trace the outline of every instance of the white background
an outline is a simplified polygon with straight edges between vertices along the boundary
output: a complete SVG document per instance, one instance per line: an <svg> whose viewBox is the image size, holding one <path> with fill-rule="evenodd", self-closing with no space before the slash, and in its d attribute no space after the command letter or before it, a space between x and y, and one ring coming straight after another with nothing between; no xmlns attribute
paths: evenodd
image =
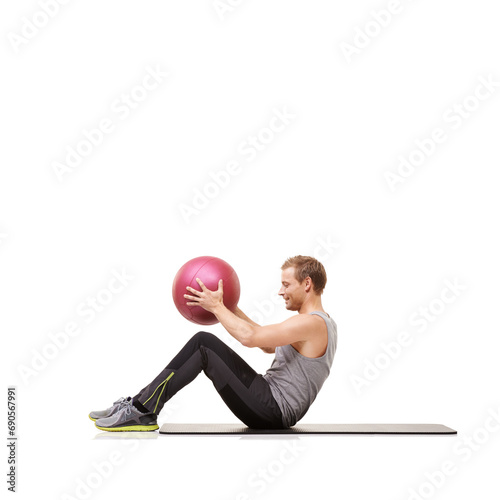
<svg viewBox="0 0 500 500"><path fill-rule="evenodd" d="M3 340L3 391L15 384L18 392L18 498L164 498L242 499L247 498L338 498L407 499L413 488L423 498L466 499L483 492L498 497L499 434L490 414L499 412L498 317L499 287L498 191L500 86L481 91L481 79L500 83L498 12L494 1L402 1L396 13L375 15L397 3L370 1L221 1L219 12L210 0L184 2L71 0L44 18L41 2L22 0L1 4L2 31L0 229L0 329ZM331 375L302 423L404 422L442 423L460 431L457 436L313 436L294 439L223 437L172 437L145 432L138 441L98 431L87 416L90 410L104 409L121 396L134 395L155 376L199 327L183 319L172 304L171 282L179 266L199 254L221 256L237 270L242 286L240 308L267 324L282 321L290 315L275 298L283 260L295 254L317 255L329 273L323 304L338 324L338 348ZM203 373L165 406L158 422L237 422ZM415 141L428 139L440 127L447 138L392 190L385 176L417 148ZM65 162L68 148L84 147L84 131L95 129L104 118L115 127L73 168L58 177L53 164ZM91 321L77 312L89 297L103 297L112 273L123 271L132 278ZM265 129L278 109L294 116L251 160L241 152L249 136L271 137ZM261 373L271 364L272 356L237 345L219 324L204 328L220 336ZM225 187L210 186L211 176L232 161L240 166ZM186 220L180 210L204 190L211 193L205 207ZM51 338L74 321L81 331L56 352ZM403 332L413 341L389 359L382 348ZM358 392L353 382L375 361L386 364ZM153 90L139 89L149 69L167 73ZM433 477L437 487L424 482L447 461L453 465L453 474ZM462 288L445 303L439 298L448 281ZM135 95L134 109L116 107L124 94ZM458 119L454 106L469 106L468 118ZM434 309L432 319L421 321L420 307ZM95 464L115 461L98 475ZM8 448L4 447L3 469L6 473ZM347 57L346 44L358 47Z"/></svg>

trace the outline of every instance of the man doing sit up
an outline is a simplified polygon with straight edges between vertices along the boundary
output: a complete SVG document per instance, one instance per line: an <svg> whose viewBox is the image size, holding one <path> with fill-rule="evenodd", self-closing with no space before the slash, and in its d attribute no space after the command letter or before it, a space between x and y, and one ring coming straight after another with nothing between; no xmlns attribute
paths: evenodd
<svg viewBox="0 0 500 500"><path fill-rule="evenodd" d="M238 354L213 334L202 331L196 333L156 377L133 397L120 398L107 410L90 412L89 416L99 429L107 431L148 431L158 429L157 417L166 402L181 389L194 380L202 370L209 378L217 391L231 411L248 427L260 429L284 429L295 425L307 412L329 374L337 346L337 325L323 308L321 298L327 279L324 267L316 258L299 255L286 260L282 266L280 296L284 299L286 309L299 313L278 324L259 326L238 308L231 311L223 304L223 281L219 281L218 290L211 291L197 278L201 291L186 286L185 297L188 305L201 307L214 314L225 329L245 347L258 347L267 353L276 354L271 366L262 376L249 366Z"/></svg>

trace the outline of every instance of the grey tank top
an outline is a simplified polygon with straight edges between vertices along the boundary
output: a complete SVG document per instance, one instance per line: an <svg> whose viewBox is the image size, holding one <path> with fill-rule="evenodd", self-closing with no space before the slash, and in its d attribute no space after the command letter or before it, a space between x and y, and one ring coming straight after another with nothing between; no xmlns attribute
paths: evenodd
<svg viewBox="0 0 500 500"><path fill-rule="evenodd" d="M263 376L269 384L271 391L281 410L283 418L283 424L288 427L292 426L305 415L329 374L337 346L337 326L333 319L323 312L316 311L309 313L321 316L326 322L328 334L328 344L325 354L317 358L310 358L302 355L290 345L278 346L275 350L275 357L270 367Z"/></svg>

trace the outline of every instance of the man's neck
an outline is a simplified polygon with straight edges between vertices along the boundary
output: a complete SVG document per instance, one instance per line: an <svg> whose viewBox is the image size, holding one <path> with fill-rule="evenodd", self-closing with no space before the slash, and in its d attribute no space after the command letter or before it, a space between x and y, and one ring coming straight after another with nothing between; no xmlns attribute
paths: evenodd
<svg viewBox="0 0 500 500"><path fill-rule="evenodd" d="M310 302L302 304L301 308L298 311L299 314L306 314L310 313L314 311L318 311L325 312L322 306L321 299Z"/></svg>

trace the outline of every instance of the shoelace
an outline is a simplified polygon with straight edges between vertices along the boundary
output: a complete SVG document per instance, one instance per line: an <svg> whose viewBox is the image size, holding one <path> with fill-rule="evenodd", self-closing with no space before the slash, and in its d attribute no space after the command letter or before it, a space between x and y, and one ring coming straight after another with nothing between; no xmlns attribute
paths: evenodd
<svg viewBox="0 0 500 500"><path fill-rule="evenodd" d="M119 407L118 408L119 412L125 412L126 415L130 415L132 411L132 400L125 400L121 402Z"/></svg>
<svg viewBox="0 0 500 500"><path fill-rule="evenodd" d="M130 415L132 411L131 409L132 407L132 401L130 400L131 401L127 401L125 407L124 405L125 413L126 415Z"/></svg>
<svg viewBox="0 0 500 500"><path fill-rule="evenodd" d="M121 397L116 401L112 404L114 405L118 404L118 406L117 410L121 409L124 405L128 404L129 402L126 397Z"/></svg>

